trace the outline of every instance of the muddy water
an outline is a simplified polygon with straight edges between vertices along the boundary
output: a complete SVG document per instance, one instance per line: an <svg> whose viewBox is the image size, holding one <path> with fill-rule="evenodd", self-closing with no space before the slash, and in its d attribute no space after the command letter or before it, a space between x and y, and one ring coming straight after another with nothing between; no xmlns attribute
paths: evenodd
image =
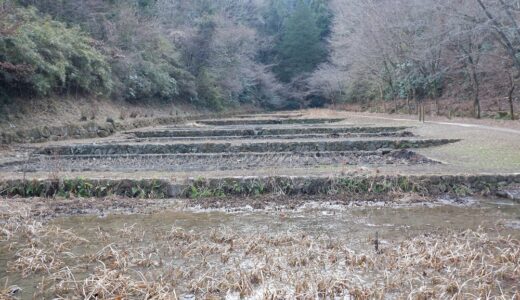
<svg viewBox="0 0 520 300"><path fill-rule="evenodd" d="M347 239L352 243L349 247L360 250L365 250L372 247L372 242L377 232L379 238L383 241L399 241L435 231L453 230L458 231L469 229L475 230L481 227L488 231L496 231L503 235L508 234L520 238L520 204L502 199L478 199L468 198L463 205L444 204L407 206L400 207L379 205L356 207L333 206L310 203L296 210L251 211L246 209L234 212L190 210L186 211L173 210L147 215L114 215L102 218L95 216L78 216L57 219L51 223L69 229L77 234L94 241L99 227L108 232L131 226L158 231L165 231L175 227L194 232L205 232L215 228L225 228L240 235L269 234L296 232L304 232L315 237L323 236Z"/></svg>
<svg viewBox="0 0 520 300"><path fill-rule="evenodd" d="M310 203L296 210L280 210L254 211L245 209L236 212L188 210L166 210L159 213L150 214L95 216L77 216L55 219L45 226L56 225L64 229L69 229L77 235L89 240L88 244L73 248L71 251L78 255L94 253L111 242L125 248L125 237L121 233L122 228L132 231L142 231L140 245L152 244L156 243L153 232L167 232L175 227L198 233L210 232L215 228L223 228L241 236L298 232L303 232L314 237L337 238L348 242L350 248L359 251L374 251L373 239L377 233L382 245L395 243L407 239L438 231L474 229L483 228L485 232L512 236L520 239L520 204L496 199L466 199L467 203L463 205L444 204L394 207L379 205L352 207L331 206L314 203ZM15 249L10 249L0 242L0 278L3 282L9 277L9 285L15 284L24 289L22 299L30 299L38 289L38 284L43 274L34 275L22 280L20 274L7 272L7 262L14 259ZM100 232L104 232L109 239L99 239Z"/></svg>

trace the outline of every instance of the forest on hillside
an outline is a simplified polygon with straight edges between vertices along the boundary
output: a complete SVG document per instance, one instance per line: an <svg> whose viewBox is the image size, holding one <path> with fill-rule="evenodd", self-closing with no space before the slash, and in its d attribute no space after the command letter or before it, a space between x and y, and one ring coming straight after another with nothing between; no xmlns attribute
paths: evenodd
<svg viewBox="0 0 520 300"><path fill-rule="evenodd" d="M520 73L520 0L204 0L0 0L0 103L12 103L22 99L81 95L130 102L158 101L166 103L187 103L215 110L245 104L274 109L349 103L365 106L380 105L391 111L415 111L420 103L433 102L438 113L442 108L438 101L449 99L450 103L462 104L474 117L481 117L487 109L497 103L510 119L514 116Z"/></svg>

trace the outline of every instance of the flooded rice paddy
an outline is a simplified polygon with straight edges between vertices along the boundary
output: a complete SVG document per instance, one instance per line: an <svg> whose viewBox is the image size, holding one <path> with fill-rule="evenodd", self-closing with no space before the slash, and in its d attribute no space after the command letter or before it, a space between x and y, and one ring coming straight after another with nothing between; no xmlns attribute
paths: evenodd
<svg viewBox="0 0 520 300"><path fill-rule="evenodd" d="M223 209L209 210L174 207L147 214L113 214L60 217L44 221L33 216L26 207L5 199L2 206L18 213L2 216L0 277L5 288L0 298L39 299L240 299L291 299L372 299L491 298L516 299L520 292L520 204L498 199L466 198L455 203L449 200L406 205L375 203L353 206L334 205L323 202L309 202L295 209L272 207L262 210L246 208L231 211Z"/></svg>

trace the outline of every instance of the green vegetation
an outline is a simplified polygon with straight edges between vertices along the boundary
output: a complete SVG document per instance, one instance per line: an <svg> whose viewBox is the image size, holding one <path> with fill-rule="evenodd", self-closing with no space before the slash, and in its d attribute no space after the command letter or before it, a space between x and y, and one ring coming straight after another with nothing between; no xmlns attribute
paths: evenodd
<svg viewBox="0 0 520 300"><path fill-rule="evenodd" d="M298 75L312 72L326 57L326 51L321 42L321 34L316 13L314 13L309 5L299 1L294 12L287 19L279 45L277 47L279 63L275 70L279 77L284 82L288 82L293 79Z"/></svg>
<svg viewBox="0 0 520 300"><path fill-rule="evenodd" d="M55 1L51 0L1 0L0 5L0 91L3 102L58 96L80 96L117 99L135 103L146 101L159 101L163 103L186 103L216 111L243 104L274 108L287 107L286 98L300 99L299 88L294 87L292 81L305 79L327 58L326 43L332 20L327 1L291 0L275 1L271 0L247 1L232 4L228 1L185 0L141 0L119 1L84 0Z"/></svg>
<svg viewBox="0 0 520 300"><path fill-rule="evenodd" d="M350 195L356 198L369 197L397 197L404 194L415 194L423 196L432 196L442 194L447 194L456 197L463 197L477 193L487 194L514 183L518 178L511 176L483 176L427 176L423 177L415 176L364 176L321 178L305 178L273 177L238 179L234 178L214 179L199 178L187 183L182 191L182 195L188 198L206 198L215 197L220 198L234 196L259 196L268 194L283 195ZM12 197L16 196L29 197L95 197L120 196L132 198L163 198L168 197L169 182L159 180L91 180L80 178L57 180L13 180L0 182L0 196Z"/></svg>
<svg viewBox="0 0 520 300"><path fill-rule="evenodd" d="M441 194L449 194L455 197L464 197L476 193L489 193L497 189L498 185L488 182L489 178L460 178L454 177L438 178L434 176L430 177L384 176L379 177L365 176L356 176L325 179L321 178L307 178L300 180L284 177L257 178L251 179L238 179L210 180L202 178L198 178L188 185L184 192L184 196L191 198L226 197L233 196L257 196L266 194L289 195L299 195L303 194L314 195L335 195L340 194L358 197L370 196L372 197L397 196L405 194L415 194L423 196L429 196Z"/></svg>
<svg viewBox="0 0 520 300"><path fill-rule="evenodd" d="M305 1L297 0L244 2L232 5L225 1L196 0L187 2L178 0L150 1L137 0L123 1L79 0L61 1L3 0L0 4L0 91L3 102L12 102L21 99L61 96L82 96L118 99L134 103L146 101L159 101L165 103L186 103L217 111L234 105L249 104L270 107L284 107L283 99L290 97L291 87L282 83L278 78L286 82L312 72L317 65L326 58L325 40L329 32L331 18L326 1ZM268 24L257 21L263 17L270 20Z"/></svg>
<svg viewBox="0 0 520 300"><path fill-rule="evenodd" d="M29 181L19 180L11 181L0 184L0 195L11 197L15 196L30 197L59 197L68 198L79 197L86 198L95 197L99 198L111 196L120 196L132 198L164 198L167 194L167 186L164 182L156 180L140 180L136 181L130 180L121 180L117 181L105 180L88 180L79 178L74 179L52 180L43 180L45 181L33 180Z"/></svg>
<svg viewBox="0 0 520 300"><path fill-rule="evenodd" d="M47 96L53 93L60 93L83 92L95 94L106 94L111 91L112 85L109 65L106 58L96 46L95 42L77 27L68 27L64 24L47 17L40 17L35 9L15 8L10 13L8 18L2 20L2 27L6 26L6 22L19 25L14 34L0 37L0 94L9 94L20 91L25 94L34 94L40 96Z"/></svg>
<svg viewBox="0 0 520 300"><path fill-rule="evenodd" d="M216 184L202 177L197 179L190 183L183 194L189 198L224 197L234 195L257 196L272 192L266 188L266 183L260 179L256 179L243 181L227 180ZM285 182L286 191L293 186L285 181L277 183L279 189Z"/></svg>
<svg viewBox="0 0 520 300"><path fill-rule="evenodd" d="M0 112L4 102L55 96L80 96L117 99L135 103L154 101L165 104L177 103L188 104L215 111L242 105L254 105L273 109L318 106L348 102L359 104L362 108L390 112L417 112L427 103L426 108L435 114L515 119L520 90L518 86L520 67L520 31L517 19L520 15L513 0L456 2L392 0L384 3L374 3L361 0L260 0L256 1L202 0L139 0L117 1L89 0L0 0ZM458 12L449 18L449 12Z"/></svg>

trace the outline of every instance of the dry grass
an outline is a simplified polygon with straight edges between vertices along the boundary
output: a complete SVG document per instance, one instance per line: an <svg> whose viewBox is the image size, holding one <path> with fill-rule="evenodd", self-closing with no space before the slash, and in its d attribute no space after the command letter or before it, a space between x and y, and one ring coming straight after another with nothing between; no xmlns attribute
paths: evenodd
<svg viewBox="0 0 520 300"><path fill-rule="evenodd" d="M16 285L7 286L7 280L4 288L2 289L0 289L0 300L8 300L15 299L19 298L16 296L22 291L21 288Z"/></svg>
<svg viewBox="0 0 520 300"><path fill-rule="evenodd" d="M73 97L57 98L53 97L48 99L26 100L17 99L12 105L4 105L3 109L6 113L6 118L0 118L0 131L11 132L9 131L23 130L47 126L57 126L69 124L75 124L81 121L89 121L94 120L103 121L108 117L133 115L131 118L144 117L165 117L169 116L169 110L164 110L164 104L158 103L153 103L131 104L125 102L111 101L104 99L80 98L77 99ZM191 114L197 111L192 106L185 104L179 104L174 109Z"/></svg>
<svg viewBox="0 0 520 300"><path fill-rule="evenodd" d="M218 299L226 296L259 299L306 299L344 297L355 299L380 299L387 298L430 299L434 298L455 299L520 299L520 241L480 230L475 231L431 233L383 245L375 252L372 240L367 240L365 245L352 248L348 239L334 236L314 236L301 232L274 233L261 231L254 233L241 233L223 228L194 232L175 227L168 229L145 227L131 223L119 228L92 228L85 238L77 235L74 230L67 230L54 225L41 223L29 216L25 207L5 207L10 213L2 215L0 247L5 248L12 259L7 266L8 276L18 275L34 281L38 288L33 297L55 297L59 299L177 299L182 295L191 294L203 299ZM20 294L20 287L7 285L7 280L4 289L0 290L0 299L11 299Z"/></svg>

